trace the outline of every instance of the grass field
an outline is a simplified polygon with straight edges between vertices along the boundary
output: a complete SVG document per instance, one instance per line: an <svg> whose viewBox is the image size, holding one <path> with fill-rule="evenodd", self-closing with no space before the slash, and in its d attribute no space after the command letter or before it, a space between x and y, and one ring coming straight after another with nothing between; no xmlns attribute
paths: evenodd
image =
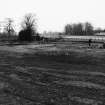
<svg viewBox="0 0 105 105"><path fill-rule="evenodd" d="M93 44L94 47L90 48L89 49L88 44L80 43L62 42L57 43L45 44L40 44L34 43L26 45L11 45L13 46L8 45L0 46L0 105L104 105L105 101L105 49L102 49L98 48L99 44Z"/></svg>

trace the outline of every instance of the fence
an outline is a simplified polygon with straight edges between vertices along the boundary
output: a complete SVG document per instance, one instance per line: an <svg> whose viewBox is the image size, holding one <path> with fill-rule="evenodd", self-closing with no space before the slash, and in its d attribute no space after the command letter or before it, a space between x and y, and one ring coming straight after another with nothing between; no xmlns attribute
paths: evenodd
<svg viewBox="0 0 105 105"><path fill-rule="evenodd" d="M105 42L105 36L64 36L65 41L66 40L77 41L86 41L90 39L92 39L94 41L101 42Z"/></svg>

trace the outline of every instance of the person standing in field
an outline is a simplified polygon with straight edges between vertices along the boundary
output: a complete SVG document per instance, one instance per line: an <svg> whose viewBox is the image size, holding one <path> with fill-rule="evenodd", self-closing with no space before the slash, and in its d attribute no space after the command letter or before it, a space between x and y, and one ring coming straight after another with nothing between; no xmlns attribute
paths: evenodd
<svg viewBox="0 0 105 105"><path fill-rule="evenodd" d="M92 41L92 40L93 39L89 39L88 43L90 48Z"/></svg>

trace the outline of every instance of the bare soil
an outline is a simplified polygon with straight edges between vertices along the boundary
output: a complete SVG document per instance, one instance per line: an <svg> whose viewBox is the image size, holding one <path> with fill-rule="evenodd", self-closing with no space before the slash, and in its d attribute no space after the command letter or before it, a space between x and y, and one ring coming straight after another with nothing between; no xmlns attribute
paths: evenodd
<svg viewBox="0 0 105 105"><path fill-rule="evenodd" d="M62 42L62 43L40 44L20 45L16 46L16 45L11 46L3 45L5 46L0 46L0 105L104 105L105 101L105 50L103 49L98 48L98 44L93 48L88 47L88 44L74 43L66 43Z"/></svg>

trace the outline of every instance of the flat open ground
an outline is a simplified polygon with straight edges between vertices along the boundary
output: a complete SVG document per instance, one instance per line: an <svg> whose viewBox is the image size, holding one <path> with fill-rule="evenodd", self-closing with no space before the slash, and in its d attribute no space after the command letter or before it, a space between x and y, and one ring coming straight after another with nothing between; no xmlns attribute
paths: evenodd
<svg viewBox="0 0 105 105"><path fill-rule="evenodd" d="M98 44L93 45L92 49L88 47L88 44L80 43L62 42L58 42L60 43L42 44L34 43L26 45L4 45L0 46L0 105L53 105L50 103L54 103L54 105L104 105L105 103L105 49L100 49Z"/></svg>

